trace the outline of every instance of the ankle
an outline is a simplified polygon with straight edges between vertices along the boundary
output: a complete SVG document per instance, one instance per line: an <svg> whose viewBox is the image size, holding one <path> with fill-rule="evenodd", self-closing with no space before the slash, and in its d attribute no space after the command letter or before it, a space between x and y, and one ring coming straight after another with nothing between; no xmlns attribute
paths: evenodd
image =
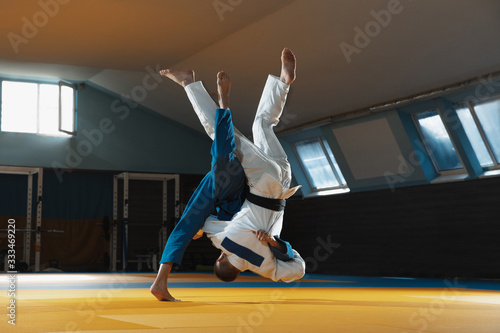
<svg viewBox="0 0 500 333"><path fill-rule="evenodd" d="M194 79L187 79L189 80L184 80L181 82L181 86L185 88L188 85L195 82Z"/></svg>
<svg viewBox="0 0 500 333"><path fill-rule="evenodd" d="M219 100L219 107L222 109L229 109L230 101L229 96L224 96L226 97L220 97Z"/></svg>

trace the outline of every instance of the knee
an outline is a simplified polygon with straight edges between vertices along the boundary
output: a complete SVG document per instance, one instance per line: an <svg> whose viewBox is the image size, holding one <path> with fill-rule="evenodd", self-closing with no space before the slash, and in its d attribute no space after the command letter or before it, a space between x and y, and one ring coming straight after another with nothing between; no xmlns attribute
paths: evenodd
<svg viewBox="0 0 500 333"><path fill-rule="evenodd" d="M262 117L259 117L254 120L252 127L252 131L255 136L255 133L261 133L269 131L272 131L272 128L276 126L279 122L279 119L275 118L271 119Z"/></svg>
<svg viewBox="0 0 500 333"><path fill-rule="evenodd" d="M246 179L244 171L239 161L235 158L226 164L222 167L217 169L217 171L213 173L213 177L215 192L217 197L221 196L225 197L230 193L235 193L240 191L244 187L246 183Z"/></svg>
<svg viewBox="0 0 500 333"><path fill-rule="evenodd" d="M217 161L213 174L214 174L214 179L215 187L225 187L229 183L237 183L246 177L243 169L239 161L233 155L233 159L227 159L223 161Z"/></svg>

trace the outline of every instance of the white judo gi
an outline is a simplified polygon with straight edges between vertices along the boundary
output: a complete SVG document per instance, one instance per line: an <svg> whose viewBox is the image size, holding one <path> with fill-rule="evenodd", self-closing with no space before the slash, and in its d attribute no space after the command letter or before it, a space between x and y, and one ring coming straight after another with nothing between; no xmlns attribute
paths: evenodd
<svg viewBox="0 0 500 333"><path fill-rule="evenodd" d="M283 211L276 211L264 208L246 200L243 204L241 210L229 221L220 220L213 216L207 217L203 230L211 240L214 246L222 250L227 256L230 263L241 271L249 270L275 281L281 280L286 282L290 282L301 278L305 272L305 263L297 251L293 250L289 244L284 242L287 246L287 255L282 258L278 259L267 243L259 241L253 232L262 229L279 238L283 224ZM300 186L290 188L291 178L291 168L286 155L274 132L273 128L279 121L287 96L289 86L276 77L269 74L256 114L252 129L254 142L250 141L235 128L235 139L237 148L234 154L238 157L245 172L250 192L261 197L276 199L286 199L295 193ZM208 135L214 139L214 122L217 106L205 89L201 82L197 81L185 87L186 93Z"/></svg>

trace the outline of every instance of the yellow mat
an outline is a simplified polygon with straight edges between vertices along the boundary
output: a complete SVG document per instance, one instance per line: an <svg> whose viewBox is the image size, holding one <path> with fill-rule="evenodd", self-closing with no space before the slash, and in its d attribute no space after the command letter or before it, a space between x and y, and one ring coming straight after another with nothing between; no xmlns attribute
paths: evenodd
<svg viewBox="0 0 500 333"><path fill-rule="evenodd" d="M8 323L8 316L4 316L0 324L0 332L104 332L108 333L121 332L204 332L354 332L358 333L397 332L449 332L500 333L500 293L496 291L450 288L339 288L294 286L288 287L258 287L259 277L244 277L254 283L251 288L171 288L172 295L183 301L178 303L158 302L149 292L148 288L123 288L129 281L151 283L155 274L101 274L66 275L52 275L46 280L44 274L30 274L16 278L19 289L16 291L15 326ZM212 275L203 274L177 275L172 281L188 280L198 282L213 281ZM12 298L6 292L0 296L0 303L7 306ZM66 283L74 284L75 289L56 289ZM6 277L3 275L2 288L7 288ZM101 288L93 290L92 283ZM108 287L102 288L102 283L106 283Z"/></svg>

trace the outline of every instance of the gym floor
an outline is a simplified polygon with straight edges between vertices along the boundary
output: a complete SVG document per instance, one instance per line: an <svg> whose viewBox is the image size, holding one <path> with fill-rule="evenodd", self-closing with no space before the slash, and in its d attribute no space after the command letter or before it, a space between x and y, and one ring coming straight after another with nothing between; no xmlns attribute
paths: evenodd
<svg viewBox="0 0 500 333"><path fill-rule="evenodd" d="M0 323L0 332L107 332L208 332L363 332L371 333L382 332L451 332L498 333L500 326L500 282L488 281L436 280L426 279L307 275L301 280L291 284L277 283L252 275L243 275L234 283L221 283L210 273L172 273L169 285L171 293L182 301L177 303L159 302L148 292L155 273L115 273L69 274L32 273L16 274L14 280L7 274L0 275L1 290L15 290L15 297L3 291L0 296L3 309L15 300L15 326L9 323L9 309Z"/></svg>

